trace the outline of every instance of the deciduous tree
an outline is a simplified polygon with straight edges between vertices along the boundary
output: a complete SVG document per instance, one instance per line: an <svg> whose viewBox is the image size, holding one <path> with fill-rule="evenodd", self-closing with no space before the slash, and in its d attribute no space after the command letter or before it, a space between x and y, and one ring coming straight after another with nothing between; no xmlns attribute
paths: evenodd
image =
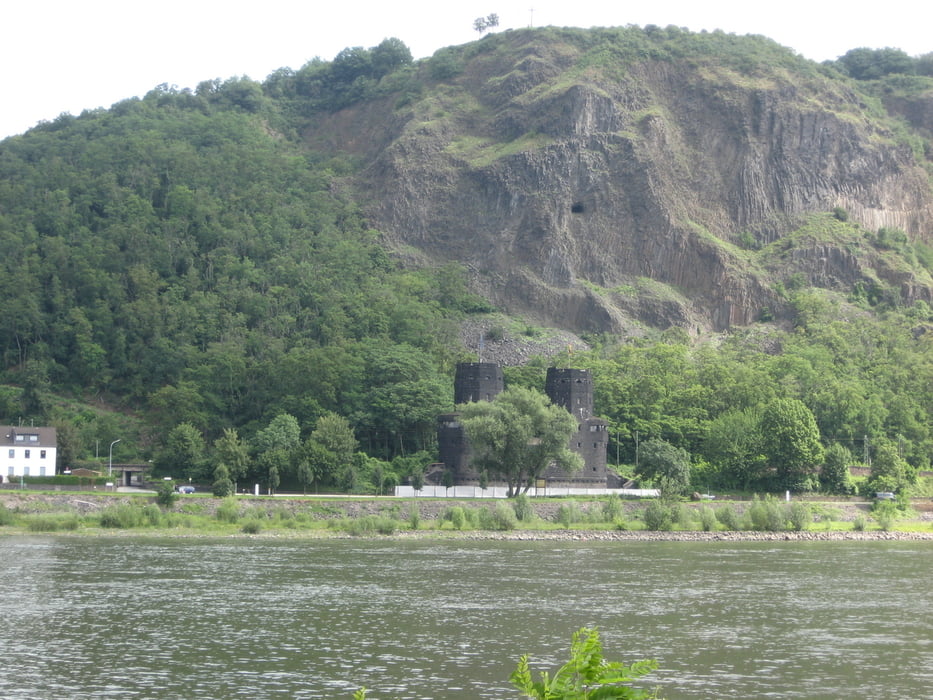
<svg viewBox="0 0 933 700"><path fill-rule="evenodd" d="M582 468L582 458L569 449L569 439L577 427L576 419L562 407L554 405L545 395L533 390L516 387L504 390L492 402L480 401L459 406L462 423L474 451L473 463L480 471L487 470L491 478L504 480L508 487L507 495L511 497L527 491L551 463L571 472Z"/></svg>
<svg viewBox="0 0 933 700"><path fill-rule="evenodd" d="M642 443L640 450L640 457L639 468L642 475L657 482L662 491L673 493L685 493L689 487L690 481L690 456L686 450L677 447L663 440L654 438Z"/></svg>
<svg viewBox="0 0 933 700"><path fill-rule="evenodd" d="M762 446L768 465L775 469L775 484L777 488L799 491L813 489L815 485L813 478L823 460L823 448L815 419L811 411L798 399L779 399L770 403L763 411L761 422Z"/></svg>

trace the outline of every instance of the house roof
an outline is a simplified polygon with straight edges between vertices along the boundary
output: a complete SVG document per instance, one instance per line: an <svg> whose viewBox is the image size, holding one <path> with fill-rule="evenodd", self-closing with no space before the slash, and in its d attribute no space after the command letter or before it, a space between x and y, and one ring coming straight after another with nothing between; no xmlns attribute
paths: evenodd
<svg viewBox="0 0 933 700"><path fill-rule="evenodd" d="M54 427L8 426L0 426L0 440L4 445L13 446L52 447L57 447L57 433Z"/></svg>

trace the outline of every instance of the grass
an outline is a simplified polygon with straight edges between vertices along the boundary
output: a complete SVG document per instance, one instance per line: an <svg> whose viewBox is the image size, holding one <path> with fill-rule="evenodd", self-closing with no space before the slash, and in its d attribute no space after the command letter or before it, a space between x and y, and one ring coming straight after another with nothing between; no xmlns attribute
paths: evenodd
<svg viewBox="0 0 933 700"><path fill-rule="evenodd" d="M346 508L347 499L323 499L319 497L298 497L257 502L253 499L228 498L218 504L205 498L199 503L186 498L169 511L157 508L152 497L98 497L99 507L80 510L29 498L29 512L13 498L7 499L0 492L0 535L49 533L97 536L141 533L174 536L206 536L219 537L257 535L281 537L360 536L382 536L418 531L445 537L459 531L472 532L514 530L545 533L564 531L607 532L622 530L637 532L647 530L644 518L646 502L586 498L568 499L533 499L528 503L436 499L392 500L362 497L353 500L353 509ZM735 528L726 527L721 521L702 517L705 508L714 511L734 504L676 503L670 532L719 532L736 529L748 530L747 515L737 514ZM814 520L802 529L809 532L882 532L883 526L866 511L858 524L845 520L839 504L812 502L808 504ZM933 524L914 516L888 523L889 531L912 533L933 533ZM78 494L76 500L86 502L91 496ZM524 517L516 518L516 508ZM358 514L350 518L348 509Z"/></svg>

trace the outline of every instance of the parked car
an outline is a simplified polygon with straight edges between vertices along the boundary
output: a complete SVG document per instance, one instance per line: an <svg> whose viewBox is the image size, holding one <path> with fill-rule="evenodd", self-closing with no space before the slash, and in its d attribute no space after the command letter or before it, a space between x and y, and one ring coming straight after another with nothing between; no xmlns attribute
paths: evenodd
<svg viewBox="0 0 933 700"><path fill-rule="evenodd" d="M190 485L182 485L177 487L177 491L182 494L190 494L195 493L196 489Z"/></svg>
<svg viewBox="0 0 933 700"><path fill-rule="evenodd" d="M896 498L895 494L891 492L876 492L875 496L877 500L895 500Z"/></svg>

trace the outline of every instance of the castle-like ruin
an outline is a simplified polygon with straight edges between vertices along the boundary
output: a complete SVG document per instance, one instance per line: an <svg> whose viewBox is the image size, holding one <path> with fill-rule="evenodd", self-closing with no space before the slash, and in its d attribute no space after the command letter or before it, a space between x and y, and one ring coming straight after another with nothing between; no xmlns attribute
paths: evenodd
<svg viewBox="0 0 933 700"><path fill-rule="evenodd" d="M566 409L577 419L578 429L571 437L569 447L583 458L584 465L581 470L571 473L553 466L540 476L550 486L601 488L607 487L607 422L593 416L593 388L590 372L584 369L564 369L551 367L547 372L545 392L552 402ZM471 464L472 452L457 412L439 415L437 431L440 459L456 485L478 485L481 476ZM454 388L456 405L482 400L491 401L505 389L502 368L494 363L475 362L457 364Z"/></svg>

